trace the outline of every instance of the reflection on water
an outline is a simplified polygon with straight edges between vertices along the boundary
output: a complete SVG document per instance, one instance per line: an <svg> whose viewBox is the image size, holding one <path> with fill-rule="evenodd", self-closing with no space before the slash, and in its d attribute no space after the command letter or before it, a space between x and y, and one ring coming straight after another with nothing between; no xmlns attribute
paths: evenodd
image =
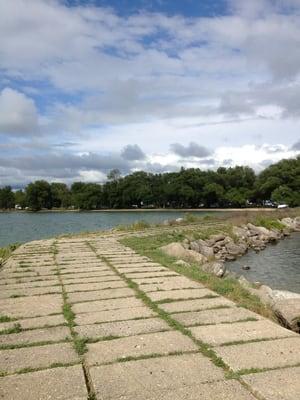
<svg viewBox="0 0 300 400"><path fill-rule="evenodd" d="M266 249L258 253L249 250L248 254L233 262L228 262L227 266L229 270L243 276L250 281L258 281L267 285L274 289L287 290L300 293L300 233L295 233L290 237L280 241L274 245L268 245ZM243 270L242 266L249 266L251 270Z"/></svg>
<svg viewBox="0 0 300 400"><path fill-rule="evenodd" d="M60 234L73 233L87 231L97 231L110 229L119 225L127 225L142 220L152 223L157 223L167 219L173 219L184 216L184 212L177 211L173 212L154 211L124 212L60 212L38 213L20 213L16 212L8 213L0 213L0 247L17 242L23 242L55 236ZM198 211L192 213L202 216L216 214L217 212Z"/></svg>

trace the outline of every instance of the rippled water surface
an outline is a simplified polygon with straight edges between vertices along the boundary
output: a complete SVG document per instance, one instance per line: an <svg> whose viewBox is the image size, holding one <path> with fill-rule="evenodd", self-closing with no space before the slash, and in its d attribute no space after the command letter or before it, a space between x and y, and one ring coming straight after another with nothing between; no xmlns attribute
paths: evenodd
<svg viewBox="0 0 300 400"><path fill-rule="evenodd" d="M152 223L162 222L163 220L181 217L185 214L182 212L138 211L140 212L124 212L60 212L38 213L20 213L16 212L8 213L0 213L0 247L17 242L25 242L33 240L46 238L66 233L73 233L87 231L107 230L119 225L124 225L134 223L132 222L143 220ZM199 211L194 213L198 215L216 214L216 212Z"/></svg>
<svg viewBox="0 0 300 400"><path fill-rule="evenodd" d="M228 269L240 275L251 281L259 281L275 289L284 290L289 290L295 292L300 293L300 233L295 233L289 238L280 241L274 245L270 245L264 250L258 253L252 251L236 261L227 263ZM246 265L250 267L250 270L243 270L242 267Z"/></svg>

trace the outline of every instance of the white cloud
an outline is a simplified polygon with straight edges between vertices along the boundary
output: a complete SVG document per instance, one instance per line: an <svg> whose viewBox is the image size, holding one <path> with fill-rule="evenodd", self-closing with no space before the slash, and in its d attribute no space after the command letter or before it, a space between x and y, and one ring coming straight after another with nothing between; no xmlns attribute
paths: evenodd
<svg viewBox="0 0 300 400"><path fill-rule="evenodd" d="M22 93L5 87L0 94L0 134L24 135L36 133L38 125L38 114L33 100Z"/></svg>

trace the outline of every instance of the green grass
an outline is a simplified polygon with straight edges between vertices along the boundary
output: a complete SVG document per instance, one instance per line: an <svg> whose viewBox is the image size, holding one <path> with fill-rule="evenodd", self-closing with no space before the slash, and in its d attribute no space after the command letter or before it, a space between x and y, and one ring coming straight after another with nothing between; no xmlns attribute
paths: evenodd
<svg viewBox="0 0 300 400"><path fill-rule="evenodd" d="M133 223L129 225L118 225L115 229L115 230L120 231L137 231L147 229L148 229L152 226L147 222L142 220Z"/></svg>
<svg viewBox="0 0 300 400"><path fill-rule="evenodd" d="M4 261L6 260L10 257L14 250L15 250L21 245L18 243L14 243L2 248L0 248L0 259L1 257ZM0 265L1 267L1 263Z"/></svg>
<svg viewBox="0 0 300 400"><path fill-rule="evenodd" d="M4 315L0 315L0 323L11 322L11 321L15 321L15 318L12 318L8 316Z"/></svg>
<svg viewBox="0 0 300 400"><path fill-rule="evenodd" d="M0 331L0 335L12 334L16 333L20 333L22 330L21 325L19 323L15 323L17 324L14 324L12 328L10 328Z"/></svg>
<svg viewBox="0 0 300 400"><path fill-rule="evenodd" d="M281 231L285 228L287 227L279 221L279 220L268 217L262 216L258 216L255 220L255 225L264 227L270 230L273 229L275 229Z"/></svg>
<svg viewBox="0 0 300 400"><path fill-rule="evenodd" d="M188 277L195 281L200 282L210 289L223 296L233 301L238 305L260 314L271 319L275 319L274 315L271 309L262 303L258 297L252 294L245 288L234 278L225 278L221 279L213 275L203 271L200 268L197 264L192 264L188 267L183 266L176 264L176 259L166 255L159 250L160 247L169 243L182 240L182 234L178 233L170 234L165 233L157 236L137 237L122 238L121 243L130 247L140 254L146 256L159 263L180 274Z"/></svg>

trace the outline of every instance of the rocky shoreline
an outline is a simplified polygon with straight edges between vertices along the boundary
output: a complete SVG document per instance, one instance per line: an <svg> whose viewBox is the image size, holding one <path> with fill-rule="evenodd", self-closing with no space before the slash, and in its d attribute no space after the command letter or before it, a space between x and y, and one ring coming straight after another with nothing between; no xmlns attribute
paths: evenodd
<svg viewBox="0 0 300 400"><path fill-rule="evenodd" d="M205 240L201 239L185 238L182 243L175 242L162 247L161 250L166 254L178 259L177 263L188 267L189 263L196 263L203 271L214 274L221 278L233 275L226 270L226 261L234 260L242 256L250 249L258 252L264 249L270 243L276 242L288 236L293 232L300 232L300 217L295 218L286 218L276 221L276 226L269 229L249 223L241 226L233 226L231 235L227 235L222 233L213 235ZM253 284L247 281L244 277L240 277L238 281L253 294L257 295L263 303L271 307L279 320L284 326L297 332L300 332L300 294L287 291L283 291L273 290L268 286L258 283Z"/></svg>

